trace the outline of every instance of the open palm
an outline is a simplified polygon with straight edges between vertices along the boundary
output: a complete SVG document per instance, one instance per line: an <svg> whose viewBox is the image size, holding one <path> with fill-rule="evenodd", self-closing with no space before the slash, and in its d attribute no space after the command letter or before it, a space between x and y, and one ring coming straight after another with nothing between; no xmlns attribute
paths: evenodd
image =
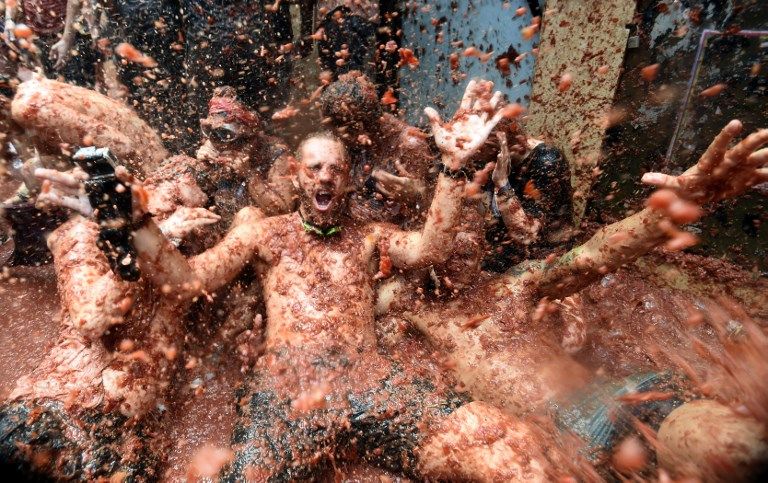
<svg viewBox="0 0 768 483"><path fill-rule="evenodd" d="M504 115L502 108L502 94L498 91L492 95L493 83L488 81L478 81L472 80L468 84L459 109L448 123L442 123L439 114L433 109L428 107L424 110L430 122L435 141L442 154L444 164L449 168L455 170L464 166L467 162L485 142L491 132Z"/></svg>
<svg viewBox="0 0 768 483"><path fill-rule="evenodd" d="M742 122L733 119L722 129L696 164L677 177L655 172L645 174L642 179L643 183L676 191L679 196L700 204L704 204L738 196L753 186L768 181L768 148L758 149L768 142L768 129L762 129L754 132L728 150L728 145L742 130Z"/></svg>

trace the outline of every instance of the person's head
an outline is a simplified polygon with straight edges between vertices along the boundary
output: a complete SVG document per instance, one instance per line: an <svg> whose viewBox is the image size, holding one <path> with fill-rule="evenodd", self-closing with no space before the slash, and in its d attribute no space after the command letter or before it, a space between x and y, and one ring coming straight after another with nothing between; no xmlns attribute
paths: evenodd
<svg viewBox="0 0 768 483"><path fill-rule="evenodd" d="M375 85L364 75L358 71L353 71L342 75L325 89L320 98L321 110L323 117L330 119L331 124L339 135L347 137L353 140L359 135L375 130L383 111L378 96Z"/></svg>
<svg viewBox="0 0 768 483"><path fill-rule="evenodd" d="M324 132L312 135L305 139L299 146L297 150L298 166L295 181L300 193L300 213L305 220L320 227L329 227L337 224L346 206L346 199L349 192L350 168L347 152L343 143L331 133Z"/></svg>
<svg viewBox="0 0 768 483"><path fill-rule="evenodd" d="M225 166L237 170L243 169L242 162L248 156L239 156L244 151L249 151L254 147L254 143L258 143L261 126L258 115L238 100L235 89L227 86L216 88L209 104L208 116L200 121L201 130L205 138L205 142L198 152L198 159Z"/></svg>

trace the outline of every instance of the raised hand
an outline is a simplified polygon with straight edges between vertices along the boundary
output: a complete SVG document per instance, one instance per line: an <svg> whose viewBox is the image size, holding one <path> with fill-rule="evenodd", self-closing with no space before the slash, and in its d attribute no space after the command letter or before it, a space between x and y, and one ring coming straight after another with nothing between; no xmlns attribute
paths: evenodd
<svg viewBox="0 0 768 483"><path fill-rule="evenodd" d="M72 47L71 42L62 38L52 45L49 52L49 59L54 62L54 69L59 70L64 67L71 56L70 52Z"/></svg>
<svg viewBox="0 0 768 483"><path fill-rule="evenodd" d="M193 208L181 206L169 217L160 223L159 226L164 235L165 235L173 241L179 241L179 242L195 231L205 226L216 223L222 218L219 215L204 208Z"/></svg>
<svg viewBox="0 0 768 483"><path fill-rule="evenodd" d="M497 135L499 143L499 151L494 169L492 175L493 184L498 188L506 187L509 183L508 179L511 167L511 156L508 145L507 136L505 132L497 132Z"/></svg>
<svg viewBox="0 0 768 483"><path fill-rule="evenodd" d="M727 145L742 131L742 123L737 120L732 120L720 132L696 164L677 177L655 172L645 174L642 178L642 183L673 190L681 197L701 205L737 196L753 186L768 181L768 148L758 149L768 142L768 129L761 129L749 135L729 150Z"/></svg>
<svg viewBox="0 0 768 483"><path fill-rule="evenodd" d="M37 198L38 204L49 204L74 210L87 217L93 214L93 209L84 188L84 181L88 180L88 175L78 167L66 172L43 168L37 168L34 173L35 177L42 181L41 191Z"/></svg>
<svg viewBox="0 0 768 483"><path fill-rule="evenodd" d="M459 108L449 123L443 124L438 113L430 107L426 108L425 112L430 122L435 141L442 154L443 162L449 169L456 170L462 168L484 143L497 124L505 116L502 107L502 94L498 91L492 94L493 83L489 81L479 81L471 80L467 87Z"/></svg>
<svg viewBox="0 0 768 483"><path fill-rule="evenodd" d="M405 202L417 202L423 199L425 192L424 183L406 169L398 159L395 163L398 175L396 175L380 169L373 170L371 175L375 181L375 190L390 199Z"/></svg>

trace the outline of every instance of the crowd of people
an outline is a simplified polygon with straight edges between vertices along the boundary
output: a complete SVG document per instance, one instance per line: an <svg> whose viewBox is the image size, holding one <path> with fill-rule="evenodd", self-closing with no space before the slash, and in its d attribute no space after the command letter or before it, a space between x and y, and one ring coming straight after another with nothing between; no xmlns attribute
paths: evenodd
<svg viewBox="0 0 768 483"><path fill-rule="evenodd" d="M174 2L90 2L68 0L62 38L37 35L60 69L83 31L70 32L79 15L92 30L100 28L99 16L122 19L110 45L124 40L159 62L155 66L124 63L130 106L161 98L167 108L136 109L89 87L38 76L19 84L4 106L6 131L25 147L5 146L7 162L21 186L4 205L4 216L13 229L16 264L54 262L62 308L61 333L51 350L0 406L0 466L22 478L159 480L164 462L164 407L181 368L189 317L204 304L217 306L203 322L243 360L242 383L231 391L237 417L228 457L217 471L223 481L282 481L320 478L339 461L361 461L416 480L547 481L557 478L595 479L616 474L609 456L633 427L657 427L665 448L691 445L686 433L662 429L692 413L754 438L738 449L719 440L696 443L718 453L718 463L751 477L766 469L765 415L747 406L738 419L717 402L703 408L692 381L673 373L639 372L623 379L598 379L574 356L588 336L577 293L589 285L661 245L678 250L694 243L682 226L698 220L707 205L739 195L768 179L768 130L757 131L734 143L743 128L738 120L727 124L698 161L679 176L648 172L641 181L658 189L642 210L585 238L573 224L569 163L557 148L525 135L520 111L487 81L470 80L457 112L447 122L427 106L430 134L406 123L382 105L379 63L390 49L374 40L389 17L371 2L302 2L302 15L318 16L302 24L303 38L318 37L322 67L334 72L314 100L321 129L291 147L259 106L287 102L279 84L289 78L292 36L286 3L194 1L165 12ZM177 154L159 131L185 130L195 118L203 140L188 154ZM252 35L268 37L257 60ZM28 21L37 1L20 2ZM635 396L633 404L615 406L616 397ZM130 69L147 69L157 76L151 79ZM183 85L187 90L177 98L169 92ZM165 78L183 71L186 82ZM423 344L409 345L406 340L418 336ZM694 463L674 461L681 471Z"/></svg>

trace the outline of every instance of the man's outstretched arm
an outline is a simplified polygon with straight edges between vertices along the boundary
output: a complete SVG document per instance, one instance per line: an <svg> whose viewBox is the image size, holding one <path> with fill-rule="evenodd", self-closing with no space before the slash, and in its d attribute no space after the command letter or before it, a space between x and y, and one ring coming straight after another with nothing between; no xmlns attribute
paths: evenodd
<svg viewBox="0 0 768 483"><path fill-rule="evenodd" d="M198 255L187 259L178 250L162 233L155 223L150 220L134 232L134 245L137 251L142 272L146 276L165 293L172 294L184 298L192 298L204 292L212 292L234 279L242 269L256 254L262 230L260 220L264 217L259 210L251 207L245 207L237 213L230 229L221 241L213 247Z"/></svg>
<svg viewBox="0 0 768 483"><path fill-rule="evenodd" d="M668 189L675 193L658 192L652 196L650 206L630 217L601 229L587 242L573 249L550 264L540 262L534 272L540 295L552 298L562 298L578 291L596 280L604 274L616 270L622 265L632 261L669 239L670 234L683 235L675 227L674 223L689 223L698 218L700 212L696 207L738 195L755 185L768 180L768 148L757 150L768 141L768 130L760 130L748 136L733 148L728 149L729 142L740 133L742 127L740 121L731 121L717 136L695 166L690 168L680 176L672 176L659 173L648 173L642 177L644 183Z"/></svg>
<svg viewBox="0 0 768 483"><path fill-rule="evenodd" d="M436 143L442 153L443 172L439 175L435 192L423 229L419 232L396 231L386 238L388 245L385 249L393 265L399 267L415 267L444 262L451 255L455 228L458 224L465 184L468 180L464 170L468 161L485 142L489 134L504 115L501 93L497 92L491 96L493 83L484 81L470 81L466 90L459 109L451 122L443 124L435 111L430 108L424 109L431 123Z"/></svg>

